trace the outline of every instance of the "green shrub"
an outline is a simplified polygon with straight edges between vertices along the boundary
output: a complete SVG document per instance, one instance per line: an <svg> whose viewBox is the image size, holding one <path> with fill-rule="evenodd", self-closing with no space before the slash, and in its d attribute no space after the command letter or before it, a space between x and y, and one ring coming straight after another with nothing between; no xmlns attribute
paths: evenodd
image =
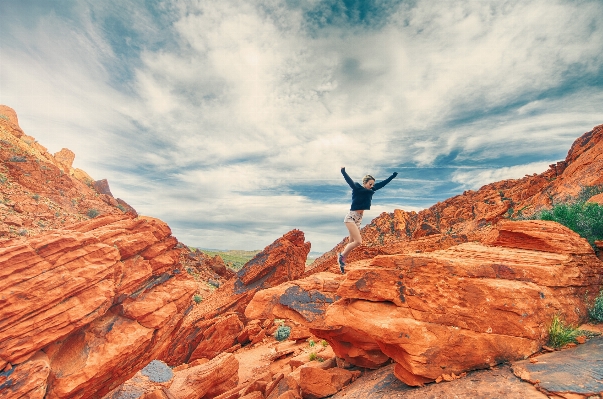
<svg viewBox="0 0 603 399"><path fill-rule="evenodd" d="M123 205L119 204L117 206L118 210L119 209L123 212L125 213L126 212L126 208Z"/></svg>
<svg viewBox="0 0 603 399"><path fill-rule="evenodd" d="M329 345L327 341L326 340L322 340L321 343L321 344L323 347L327 347Z"/></svg>
<svg viewBox="0 0 603 399"><path fill-rule="evenodd" d="M194 302L198 304L202 302L203 300L202 296L198 294L195 294L193 298Z"/></svg>
<svg viewBox="0 0 603 399"><path fill-rule="evenodd" d="M277 329L275 333L275 339L280 342L286 340L290 336L291 328L287 326L283 325L282 325L277 328Z"/></svg>
<svg viewBox="0 0 603 399"><path fill-rule="evenodd" d="M590 307L588 312L590 317L593 321L600 322L598 323L603 322L603 292L602 290L596 298L592 306Z"/></svg>
<svg viewBox="0 0 603 399"><path fill-rule="evenodd" d="M87 213L87 216L91 218L94 218L100 214L100 213L97 209L91 208L93 209L89 209Z"/></svg>
<svg viewBox="0 0 603 399"><path fill-rule="evenodd" d="M316 354L315 352L311 352L309 356L309 360L312 361L316 360L320 362L324 362L324 359Z"/></svg>
<svg viewBox="0 0 603 399"><path fill-rule="evenodd" d="M555 315L549 328L549 336L548 345L554 348L560 348L569 343L577 343L576 338L579 336L583 336L590 338L601 334L590 331L583 330L567 325L560 319L559 315Z"/></svg>
<svg viewBox="0 0 603 399"><path fill-rule="evenodd" d="M4 174L0 173L0 184L3 184L7 182L8 178Z"/></svg>
<svg viewBox="0 0 603 399"><path fill-rule="evenodd" d="M316 343L315 342L314 340L310 339L308 342L308 343L310 347L314 347Z"/></svg>
<svg viewBox="0 0 603 399"><path fill-rule="evenodd" d="M558 315L555 315L549 328L549 338L548 342L549 346L555 348L559 348L571 342L574 342L576 335L576 329L565 325Z"/></svg>
<svg viewBox="0 0 603 399"><path fill-rule="evenodd" d="M555 221L571 229L587 240L595 250L594 242L603 239L603 206L597 203L588 203L584 201L579 201L572 203L565 203L554 205L552 209L541 211L535 218L543 220Z"/></svg>

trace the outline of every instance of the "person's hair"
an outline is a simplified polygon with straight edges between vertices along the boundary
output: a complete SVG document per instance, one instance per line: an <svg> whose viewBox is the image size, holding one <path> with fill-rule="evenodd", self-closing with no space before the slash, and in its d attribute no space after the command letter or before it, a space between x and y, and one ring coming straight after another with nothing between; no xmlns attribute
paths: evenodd
<svg viewBox="0 0 603 399"><path fill-rule="evenodd" d="M374 177L370 175L366 175L362 180L363 184L365 184L369 181L371 180L375 181L375 178Z"/></svg>

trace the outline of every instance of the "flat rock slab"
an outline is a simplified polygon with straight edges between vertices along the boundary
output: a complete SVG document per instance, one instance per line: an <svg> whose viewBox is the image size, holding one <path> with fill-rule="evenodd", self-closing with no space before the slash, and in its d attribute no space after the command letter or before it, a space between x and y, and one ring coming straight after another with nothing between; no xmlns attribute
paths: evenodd
<svg viewBox="0 0 603 399"><path fill-rule="evenodd" d="M503 366L493 369L476 371L469 373L464 377L453 381L427 384L423 387L411 387L398 380L393 373L393 364L376 370L367 372L353 383L331 397L331 399L387 399L391 398L420 399L461 398L484 399L500 398L511 399L547 399L548 396L537 390L532 384L522 381L514 375L509 366Z"/></svg>
<svg viewBox="0 0 603 399"><path fill-rule="evenodd" d="M539 385L541 389L553 393L575 393L583 395L592 395L603 392L603 337L597 337L589 340L585 343L574 348L549 353L538 356L535 363L525 360L514 363L512 367L515 374L525 380Z"/></svg>

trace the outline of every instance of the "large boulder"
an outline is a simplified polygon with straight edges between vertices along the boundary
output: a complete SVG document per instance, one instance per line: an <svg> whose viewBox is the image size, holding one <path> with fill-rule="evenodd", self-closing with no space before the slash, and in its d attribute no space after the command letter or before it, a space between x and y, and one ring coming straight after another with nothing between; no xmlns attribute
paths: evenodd
<svg viewBox="0 0 603 399"><path fill-rule="evenodd" d="M481 242L466 243L444 250L427 253L379 256L370 261L352 263L344 276L322 273L256 294L246 311L247 317L288 317L305 323L316 336L329 341L338 356L358 366L374 368L384 365L391 359L396 362L395 375L408 385L421 385L439 378L526 357L537 351L547 339L549 325L555 314L561 315L568 323L576 323L584 319L587 313L585 302L596 295L602 281L602 264L586 241L570 230L554 222L536 221L500 222Z"/></svg>

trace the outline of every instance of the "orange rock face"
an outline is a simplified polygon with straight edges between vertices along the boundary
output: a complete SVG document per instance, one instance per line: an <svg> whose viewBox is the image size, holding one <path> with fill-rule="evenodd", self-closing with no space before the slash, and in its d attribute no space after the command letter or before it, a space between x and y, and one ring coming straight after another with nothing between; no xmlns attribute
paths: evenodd
<svg viewBox="0 0 603 399"><path fill-rule="evenodd" d="M247 317L290 317L307 324L313 334L329 341L338 356L356 365L375 368L392 359L396 362L395 375L408 385L418 385L437 380L442 374L459 373L496 364L502 361L524 358L537 351L547 338L549 324L554 314L560 314L569 323L575 324L586 317L585 298L593 297L601 283L602 264L586 241L570 230L554 222L536 221L503 221L484 238L484 243L466 243L443 250L420 254L377 256L372 261L352 263L344 276L329 277L330 273L319 274L256 294L246 311Z"/></svg>
<svg viewBox="0 0 603 399"><path fill-rule="evenodd" d="M196 283L185 273L180 273L178 257L174 256L176 241L165 223L153 218L134 219L118 215L99 218L71 226L66 230L5 242L0 252L0 369L11 363L16 370L22 370L36 359L34 353L45 353L48 377L41 386L46 388L46 398L66 398L99 397L130 377L163 351L172 341L172 335L178 327L196 289ZM34 378L31 373L22 373L22 379L13 383L27 386Z"/></svg>
<svg viewBox="0 0 603 399"><path fill-rule="evenodd" d="M256 292L263 289L276 286L291 279L299 278L304 271L306 258L310 250L310 243L304 241L304 233L298 230L293 230L277 240L255 256L232 278L187 314L172 346L162 358L171 366L190 362L198 358L216 356L216 348L223 350L237 344L237 337L243 332L245 320L240 321L233 313L243 314L245 308ZM227 315L219 319L218 315ZM248 334L243 339L249 339Z"/></svg>

